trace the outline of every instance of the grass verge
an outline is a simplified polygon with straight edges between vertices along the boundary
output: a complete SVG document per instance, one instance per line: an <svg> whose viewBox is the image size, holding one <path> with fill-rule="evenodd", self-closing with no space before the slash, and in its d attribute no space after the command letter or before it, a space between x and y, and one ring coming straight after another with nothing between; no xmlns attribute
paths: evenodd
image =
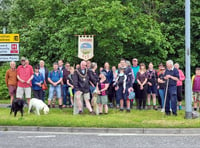
<svg viewBox="0 0 200 148"><path fill-rule="evenodd" d="M84 115L72 115L72 109L65 109L61 110L57 109L51 109L48 115L37 116L34 114L27 115L27 108L25 108L25 112L24 117L21 117L19 111L16 118L14 115L10 115L10 108L0 108L0 125L19 126L39 126L72 127L86 127L109 128L200 128L200 119L188 120L184 119L185 111L179 111L177 117L173 116L166 116L159 111L149 110L140 111L136 110L132 110L131 113L121 112L115 109L110 109L108 115L95 116L91 116L88 112L85 112Z"/></svg>

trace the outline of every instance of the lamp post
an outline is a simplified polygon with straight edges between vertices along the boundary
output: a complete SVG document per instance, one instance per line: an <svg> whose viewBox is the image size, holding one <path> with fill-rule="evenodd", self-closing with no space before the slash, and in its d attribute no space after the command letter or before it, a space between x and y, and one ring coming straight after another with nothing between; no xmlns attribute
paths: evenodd
<svg viewBox="0 0 200 148"><path fill-rule="evenodd" d="M186 73L185 86L185 107L186 105L185 114L185 118L187 119L191 119L192 117L192 93L191 76L191 61L190 54L191 56L190 45L190 0L185 0L185 69Z"/></svg>

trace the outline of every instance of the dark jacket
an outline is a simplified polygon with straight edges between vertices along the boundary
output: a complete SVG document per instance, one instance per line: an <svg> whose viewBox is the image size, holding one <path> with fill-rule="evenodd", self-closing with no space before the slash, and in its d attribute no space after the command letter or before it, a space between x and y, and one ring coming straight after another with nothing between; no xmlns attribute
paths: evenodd
<svg viewBox="0 0 200 148"><path fill-rule="evenodd" d="M176 77L179 79L179 73L177 69L175 68L171 69L173 70L168 70L167 68L164 74L164 76L169 75ZM176 86L177 85L177 81L173 80L174 79L169 79L169 85L168 83L169 87L172 86Z"/></svg>
<svg viewBox="0 0 200 148"><path fill-rule="evenodd" d="M80 69L76 70L75 70L73 79L74 87L75 91L80 91L84 93L88 93L89 92L90 84L89 85L90 78L88 72L87 68L86 70L85 68L85 73L82 73L82 70Z"/></svg>
<svg viewBox="0 0 200 148"><path fill-rule="evenodd" d="M111 70L107 71L104 69L103 68L102 72L105 73L106 78L110 85L113 81L113 72Z"/></svg>
<svg viewBox="0 0 200 148"><path fill-rule="evenodd" d="M63 83L66 84L67 84L67 80L70 73L71 72L66 69L63 69Z"/></svg>
<svg viewBox="0 0 200 148"><path fill-rule="evenodd" d="M98 81L99 81L99 77L97 73L92 71L93 70L88 70L88 72L90 79L91 83L95 86L96 86Z"/></svg>

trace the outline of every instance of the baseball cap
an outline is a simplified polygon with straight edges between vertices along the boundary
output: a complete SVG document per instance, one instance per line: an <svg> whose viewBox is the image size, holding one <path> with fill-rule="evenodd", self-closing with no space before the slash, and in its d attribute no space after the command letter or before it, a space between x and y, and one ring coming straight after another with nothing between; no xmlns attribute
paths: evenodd
<svg viewBox="0 0 200 148"><path fill-rule="evenodd" d="M27 59L25 57L21 57L21 61L25 61Z"/></svg>

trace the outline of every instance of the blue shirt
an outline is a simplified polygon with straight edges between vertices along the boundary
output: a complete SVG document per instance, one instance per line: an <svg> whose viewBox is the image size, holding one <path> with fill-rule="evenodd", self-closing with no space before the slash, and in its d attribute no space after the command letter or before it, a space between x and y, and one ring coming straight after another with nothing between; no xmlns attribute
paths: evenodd
<svg viewBox="0 0 200 148"><path fill-rule="evenodd" d="M54 82L56 82L60 80L60 78L63 78L63 75L61 71L57 70L58 71L53 71L49 72L48 77L49 78Z"/></svg>
<svg viewBox="0 0 200 148"><path fill-rule="evenodd" d="M133 74L134 72L134 74L135 79L140 68L140 66L133 67L132 65ZM137 83L137 79L136 78L134 83Z"/></svg>
<svg viewBox="0 0 200 148"><path fill-rule="evenodd" d="M169 75L174 76L172 77L177 77L179 80L179 73L177 69L176 68L172 68L172 70L166 69L165 74L164 72L164 76ZM170 78L169 81L168 86L176 86L177 85L177 81L174 80Z"/></svg>
<svg viewBox="0 0 200 148"><path fill-rule="evenodd" d="M35 90L41 90L42 88L35 83L43 83L44 81L43 75L40 73L39 73L38 77L35 73L34 76L32 80L32 89Z"/></svg>

